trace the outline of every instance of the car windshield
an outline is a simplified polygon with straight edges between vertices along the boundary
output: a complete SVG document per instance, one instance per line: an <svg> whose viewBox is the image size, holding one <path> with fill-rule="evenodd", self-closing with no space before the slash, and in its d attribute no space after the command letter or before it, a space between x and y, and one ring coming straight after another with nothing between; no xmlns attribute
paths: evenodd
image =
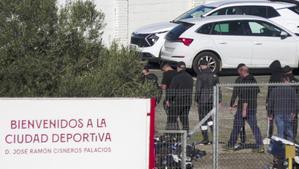
<svg viewBox="0 0 299 169"><path fill-rule="evenodd" d="M216 7L203 6L205 5L201 5L199 6L194 8L181 15L174 20L174 22L177 22L184 19L195 18L201 17L201 16L215 8Z"/></svg>

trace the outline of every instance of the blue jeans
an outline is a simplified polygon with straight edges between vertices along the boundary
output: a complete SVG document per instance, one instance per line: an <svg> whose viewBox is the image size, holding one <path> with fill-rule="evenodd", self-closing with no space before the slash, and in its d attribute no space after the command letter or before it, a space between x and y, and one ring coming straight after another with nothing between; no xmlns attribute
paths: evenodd
<svg viewBox="0 0 299 169"><path fill-rule="evenodd" d="M246 120L248 123L255 137L256 142L257 146L261 146L263 144L260 130L257 124L256 111L254 110L252 110L248 112L247 117L246 119L242 117L242 113L238 111L236 113L234 119L233 129L230 136L228 143L229 146L233 146L236 144L238 136L245 123Z"/></svg>
<svg viewBox="0 0 299 169"><path fill-rule="evenodd" d="M275 114L275 122L277 127L278 137L286 139L290 141L294 141L293 130L292 122L292 118L290 114L283 113L281 114Z"/></svg>

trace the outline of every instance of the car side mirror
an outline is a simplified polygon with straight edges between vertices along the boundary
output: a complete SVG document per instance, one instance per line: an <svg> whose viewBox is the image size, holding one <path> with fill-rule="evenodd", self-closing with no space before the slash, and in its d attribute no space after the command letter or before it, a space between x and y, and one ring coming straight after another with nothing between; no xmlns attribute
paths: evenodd
<svg viewBox="0 0 299 169"><path fill-rule="evenodd" d="M283 30L280 34L281 39L284 39L288 37L290 35L286 32L284 31Z"/></svg>

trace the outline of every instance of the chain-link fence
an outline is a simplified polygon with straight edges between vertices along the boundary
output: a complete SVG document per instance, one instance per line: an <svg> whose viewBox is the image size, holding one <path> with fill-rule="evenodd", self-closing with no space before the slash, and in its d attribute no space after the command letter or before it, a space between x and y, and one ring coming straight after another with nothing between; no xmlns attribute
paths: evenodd
<svg viewBox="0 0 299 169"><path fill-rule="evenodd" d="M222 84L218 85L212 89L203 90L199 93L195 91L186 90L166 91L156 109L156 164L157 168L171 168L175 169L179 168L210 169L230 169L234 168L257 169L261 169L270 168L286 161L278 159L268 150L272 135L280 137L293 142L297 139L297 125L298 99L299 84L292 83L276 84L253 84Z"/></svg>
<svg viewBox="0 0 299 169"><path fill-rule="evenodd" d="M299 84L286 83L279 84L222 84L217 86L216 94L222 90L221 104L217 105L215 117L216 121L215 132L214 136L217 141L215 147L215 168L224 169L238 168L251 169L261 169L274 167L279 168L286 168L284 158L280 159L271 152L268 151L272 135L294 142L297 138L297 126L298 98ZM218 94L216 101L220 98Z"/></svg>
<svg viewBox="0 0 299 169"><path fill-rule="evenodd" d="M195 92L195 90L167 90L161 99L160 103L156 106L156 138L161 141L162 139L164 152L169 155L168 151L174 154L174 158L176 154L181 153L180 151L172 151L174 150L178 150L177 147L184 146L186 150L185 159L179 156L179 160L184 161L185 165L184 166L188 169L195 168L204 169L213 168L213 133L212 133L214 124L212 118L213 109L215 112L214 98L216 98L213 94L215 89L211 88L201 92L201 94ZM158 168L172 168L161 164L161 158L158 158L160 154L156 151L157 160L156 163ZM181 138L180 140L179 132L186 132L186 145ZM173 143L180 146L173 146L176 148L172 149ZM173 132L177 130L177 134L173 133L172 135L169 131ZM157 145L161 144L156 139ZM159 152L163 148L158 148ZM162 153L164 157L165 158L165 153ZM164 147L168 147L166 151ZM203 129L206 132L202 132ZM165 159L164 163L166 163Z"/></svg>
<svg viewBox="0 0 299 169"><path fill-rule="evenodd" d="M187 132L182 130L159 130L161 131L157 131L155 139L155 146L156 168L159 169L191 169L192 167L192 163L188 160L186 155L187 147Z"/></svg>

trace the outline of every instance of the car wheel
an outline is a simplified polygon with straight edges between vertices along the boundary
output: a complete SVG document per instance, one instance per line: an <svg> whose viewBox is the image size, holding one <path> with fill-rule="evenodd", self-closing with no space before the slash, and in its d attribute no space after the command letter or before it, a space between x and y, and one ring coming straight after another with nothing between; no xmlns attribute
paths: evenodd
<svg viewBox="0 0 299 169"><path fill-rule="evenodd" d="M215 53L209 52L203 52L199 54L198 54L194 60L193 63L193 69L195 72L199 72L199 68L198 66L201 60L206 60L208 63L208 65L212 72L217 73L220 71L220 61L217 56L217 55L213 54Z"/></svg>

